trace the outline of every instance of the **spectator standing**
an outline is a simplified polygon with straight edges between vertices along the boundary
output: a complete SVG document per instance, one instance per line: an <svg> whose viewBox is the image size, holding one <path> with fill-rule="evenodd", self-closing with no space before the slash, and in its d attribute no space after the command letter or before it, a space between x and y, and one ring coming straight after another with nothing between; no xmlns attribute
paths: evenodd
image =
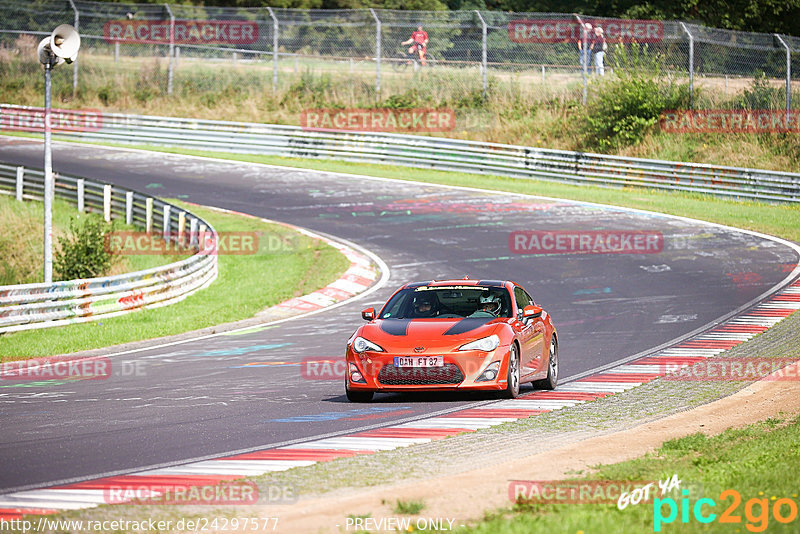
<svg viewBox="0 0 800 534"><path fill-rule="evenodd" d="M594 33L594 38L591 44L591 49L594 55L595 72L601 76L604 76L605 72L604 65L604 55L607 48L607 43L604 35L604 31L602 27L596 25Z"/></svg>

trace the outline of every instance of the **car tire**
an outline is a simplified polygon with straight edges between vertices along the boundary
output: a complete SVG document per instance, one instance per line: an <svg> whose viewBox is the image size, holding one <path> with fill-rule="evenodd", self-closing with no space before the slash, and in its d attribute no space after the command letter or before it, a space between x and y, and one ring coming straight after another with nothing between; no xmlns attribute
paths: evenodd
<svg viewBox="0 0 800 534"><path fill-rule="evenodd" d="M538 389L551 390L555 390L558 382L558 345L556 336L551 336L548 363L548 371L547 376L545 379L533 382L533 386Z"/></svg>
<svg viewBox="0 0 800 534"><path fill-rule="evenodd" d="M348 387L347 381L345 381L345 387L347 399L352 402L361 403L370 402L374 396L374 392L370 391L352 390Z"/></svg>
<svg viewBox="0 0 800 534"><path fill-rule="evenodd" d="M520 386L520 370L519 353L516 344L512 344L509 352L508 363L507 385L506 389L501 392L501 398L514 399L519 396Z"/></svg>

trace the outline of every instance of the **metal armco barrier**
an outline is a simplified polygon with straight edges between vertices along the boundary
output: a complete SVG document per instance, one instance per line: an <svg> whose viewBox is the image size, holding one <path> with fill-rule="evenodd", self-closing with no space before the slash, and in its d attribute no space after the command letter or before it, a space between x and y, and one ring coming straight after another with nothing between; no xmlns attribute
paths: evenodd
<svg viewBox="0 0 800 534"><path fill-rule="evenodd" d="M64 325L108 318L143 308L167 305L178 301L211 283L217 277L217 255L199 251L186 259L147 270L106 277L36 284L0 286L0 333ZM165 232L174 237L183 231L187 237L190 233L179 227L179 221L189 221L192 228L205 227L208 237L216 242L217 234L207 222L190 213L181 216L183 209L144 194L111 186L110 213L112 218L117 218L145 226L149 215L153 232ZM109 184L56 174L55 179L55 195L103 214ZM42 200L44 188L43 171L26 168L21 171L23 178L21 192L25 199ZM19 167L0 164L0 192L19 195Z"/></svg>
<svg viewBox="0 0 800 534"><path fill-rule="evenodd" d="M298 158L322 158L443 170L615 187L640 187L703 193L728 198L754 199L775 202L800 202L800 174L784 172L633 158L433 137L367 132L312 131L293 126L116 114L104 114L98 118L98 112L86 112L86 122L90 127L53 132L62 138L97 142L180 147L213 151L270 155ZM0 108L0 131L21 124L20 115L31 124L41 109L2 104ZM84 112L69 112L79 119Z"/></svg>

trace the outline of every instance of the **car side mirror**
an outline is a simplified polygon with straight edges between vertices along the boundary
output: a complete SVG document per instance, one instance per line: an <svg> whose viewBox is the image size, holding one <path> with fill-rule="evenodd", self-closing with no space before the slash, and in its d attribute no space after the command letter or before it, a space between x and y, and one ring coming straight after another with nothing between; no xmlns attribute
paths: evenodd
<svg viewBox="0 0 800 534"><path fill-rule="evenodd" d="M534 305L524 306L522 316L523 316L523 320L528 319L537 318L541 317L542 313L542 307Z"/></svg>
<svg viewBox="0 0 800 534"><path fill-rule="evenodd" d="M374 308L370 307L370 308L365 309L361 312L362 318L366 321L371 321L375 319L375 312Z"/></svg>

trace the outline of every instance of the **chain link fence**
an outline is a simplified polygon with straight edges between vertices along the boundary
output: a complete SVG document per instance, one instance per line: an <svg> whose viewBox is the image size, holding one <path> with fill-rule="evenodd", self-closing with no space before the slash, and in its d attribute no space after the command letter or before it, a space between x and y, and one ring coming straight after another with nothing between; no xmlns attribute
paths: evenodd
<svg viewBox="0 0 800 534"><path fill-rule="evenodd" d="M38 0L30 3L0 0L0 70L22 50L29 50L58 24L72 23L82 35L80 58L71 69L61 69L55 82L76 92L93 90L104 103L126 82L135 88L132 105L145 102L155 94L192 95L210 106L221 92L237 94L265 92L302 94L303 105L313 106L319 88L336 92L342 102L402 107L407 101L458 104L480 101L491 95L524 91L586 100L600 71L591 60L583 70L578 49L583 22L604 28L608 46L604 61L605 76L629 67L630 51L635 48L645 67L659 69L666 77L691 84L693 106L713 108L739 99L742 106L763 109L790 109L797 99L791 99L800 78L800 37L731 31L674 21L636 21L551 13L517 13L484 11L307 10L268 8L238 8L160 4L131 4L67 0ZM425 65L409 45L402 45L420 25L429 36ZM19 68L33 72L38 63Z"/></svg>

